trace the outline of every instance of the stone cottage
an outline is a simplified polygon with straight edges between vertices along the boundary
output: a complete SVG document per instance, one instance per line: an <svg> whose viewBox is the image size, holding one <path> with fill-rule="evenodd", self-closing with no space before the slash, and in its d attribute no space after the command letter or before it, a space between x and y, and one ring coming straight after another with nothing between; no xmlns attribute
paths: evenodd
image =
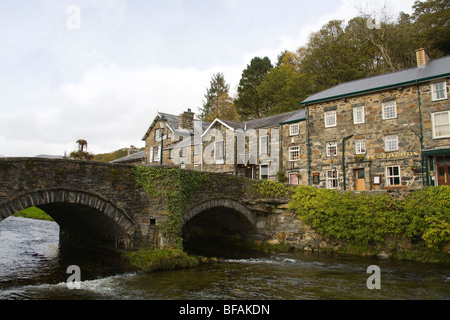
<svg viewBox="0 0 450 320"><path fill-rule="evenodd" d="M304 153L303 171L308 172L308 184L323 188L330 188L359 191L380 189L419 188L425 185L435 185L450 184L450 103L448 97L450 74L450 56L431 61L425 49L418 49L417 54L417 67L405 70L349 82L341 84L308 97L302 104L306 109L306 146Z"/></svg>
<svg viewBox="0 0 450 320"><path fill-rule="evenodd" d="M183 169L196 170L200 170L201 156L200 147L201 149L201 133L205 130L209 123L194 119L194 113L189 109L178 116L170 114L159 112L153 121L143 138L145 142L145 155L147 164L154 165L175 166ZM161 129L160 122L161 118L165 119L165 126Z"/></svg>

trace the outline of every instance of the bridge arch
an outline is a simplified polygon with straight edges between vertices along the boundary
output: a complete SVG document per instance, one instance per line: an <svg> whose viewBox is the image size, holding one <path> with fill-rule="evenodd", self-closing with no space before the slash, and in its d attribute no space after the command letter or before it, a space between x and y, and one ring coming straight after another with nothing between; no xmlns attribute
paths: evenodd
<svg viewBox="0 0 450 320"><path fill-rule="evenodd" d="M212 199L201 203L188 210L183 216L184 223L186 223L193 218L199 214L208 210L221 207L231 209L239 213L247 219L254 227L256 223L256 218L252 211L237 201L233 199L225 198L219 199Z"/></svg>
<svg viewBox="0 0 450 320"><path fill-rule="evenodd" d="M0 205L0 221L20 211L33 206L40 208L49 214L60 225L60 241L66 241L77 244L91 246L112 246L118 248L131 249L135 223L127 213L109 201L98 195L78 190L56 189L35 191L18 195Z"/></svg>
<svg viewBox="0 0 450 320"><path fill-rule="evenodd" d="M211 199L196 205L187 211L183 217L184 222L183 231L183 242L184 248L188 253L206 256L225 257L234 257L243 252L238 252L238 246L249 239L253 239L257 236L256 221L256 217L254 213L244 205L233 199L220 198L222 199Z"/></svg>

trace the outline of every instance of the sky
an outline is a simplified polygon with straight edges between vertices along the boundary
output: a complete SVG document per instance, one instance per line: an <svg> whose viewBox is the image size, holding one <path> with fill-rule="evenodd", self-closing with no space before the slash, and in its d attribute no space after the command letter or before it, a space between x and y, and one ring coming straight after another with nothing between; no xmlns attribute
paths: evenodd
<svg viewBox="0 0 450 320"><path fill-rule="evenodd" d="M380 7L379 1L370 0L159 0L16 0L0 2L0 157L32 157L40 154L61 155L77 150L77 139L88 140L88 151L95 154L110 152L133 145L141 148L146 145L142 139L158 111L179 115L189 108L197 114L202 105L206 91L214 74L221 71L230 86L230 95L235 94L242 72L254 57L269 57L273 63L283 50L293 51L307 44L310 33L319 31L324 24L333 19L349 20L358 15L359 9ZM400 11L411 13L414 0L383 0L395 19Z"/></svg>

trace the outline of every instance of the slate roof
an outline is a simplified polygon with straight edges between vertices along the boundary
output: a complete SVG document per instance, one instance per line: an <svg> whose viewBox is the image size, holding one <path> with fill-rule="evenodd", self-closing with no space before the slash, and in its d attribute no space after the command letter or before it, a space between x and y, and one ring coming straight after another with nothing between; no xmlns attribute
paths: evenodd
<svg viewBox="0 0 450 320"><path fill-rule="evenodd" d="M215 119L221 122L226 125L230 128L234 130L243 130L245 131L251 129L268 128L278 126L288 120L293 123L294 119L301 120L305 120L305 110L303 109L301 110L296 110L280 114L262 118L258 119L251 120L243 122L236 122L227 120L219 119Z"/></svg>
<svg viewBox="0 0 450 320"><path fill-rule="evenodd" d="M146 133L142 139L143 140L145 141L153 128L157 123L160 117L164 115L164 116L167 120L167 126L171 129L172 133L175 130L179 129L179 116L161 112L158 112L157 116L155 118ZM196 119L194 119L194 122L197 122L202 124L202 132L203 132L209 127L210 123L211 122L207 122Z"/></svg>
<svg viewBox="0 0 450 320"><path fill-rule="evenodd" d="M400 71L343 83L336 86L312 95L303 101L302 104L311 104L351 96L367 93L368 92L379 91L394 87L399 87L405 85L413 84L417 82L421 82L450 75L450 56L444 57L429 61L426 66L422 68L416 67Z"/></svg>
<svg viewBox="0 0 450 320"><path fill-rule="evenodd" d="M138 152L124 157L111 161L109 162L111 163L120 163L133 162L143 160L145 159L145 151L140 151Z"/></svg>

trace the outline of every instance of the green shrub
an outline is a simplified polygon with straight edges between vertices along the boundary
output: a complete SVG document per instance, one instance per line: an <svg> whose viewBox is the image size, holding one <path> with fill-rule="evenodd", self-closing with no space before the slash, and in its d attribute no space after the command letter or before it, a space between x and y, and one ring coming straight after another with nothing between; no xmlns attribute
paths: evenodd
<svg viewBox="0 0 450 320"><path fill-rule="evenodd" d="M290 209L295 210L299 218L316 229L318 233L339 240L351 242L358 244L371 244L382 243L388 239L406 237L411 240L419 238L425 241L428 247L436 250L440 250L450 243L450 187L433 187L414 192L403 200L397 199L388 194L358 194L351 192L342 193L335 190L321 189L308 186L306 187L297 187L290 203Z"/></svg>
<svg viewBox="0 0 450 320"><path fill-rule="evenodd" d="M188 255L180 249L154 249L145 247L133 252L127 252L123 253L124 258L128 259L131 265L147 272L150 272L162 270L169 270L193 267L198 266L199 263L197 258Z"/></svg>

